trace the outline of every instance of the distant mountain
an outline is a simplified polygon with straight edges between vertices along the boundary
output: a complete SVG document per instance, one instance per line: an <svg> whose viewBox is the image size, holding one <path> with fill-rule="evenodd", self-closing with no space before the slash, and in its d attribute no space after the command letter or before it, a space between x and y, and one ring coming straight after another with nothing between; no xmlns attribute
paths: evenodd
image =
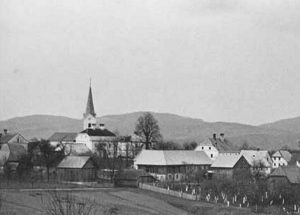
<svg viewBox="0 0 300 215"><path fill-rule="evenodd" d="M264 128L275 129L292 132L295 133L300 133L300 117L296 117L296 118L285 119L277 121L274 122L261 125L260 127Z"/></svg>
<svg viewBox="0 0 300 215"><path fill-rule="evenodd" d="M285 123L278 122L257 126L236 123L218 122L206 122L201 119L190 118L167 113L153 113L154 117L158 120L164 139L182 143L189 141L201 141L212 136L213 133L224 133L227 138L237 146L247 143L252 146L268 149L275 149L287 145L292 148L296 148L300 139L300 132L297 132L296 126L300 127L300 117L298 122L292 120L295 124L281 120ZM55 132L78 132L82 130L82 120L60 116L42 115L29 116L13 118L5 121L0 121L0 132L5 128L12 132L18 131L29 139L34 137L41 138L47 138ZM98 121L104 123L107 128L122 135L129 135L133 133L136 121L144 112L134 112L125 114L104 116L99 118Z"/></svg>

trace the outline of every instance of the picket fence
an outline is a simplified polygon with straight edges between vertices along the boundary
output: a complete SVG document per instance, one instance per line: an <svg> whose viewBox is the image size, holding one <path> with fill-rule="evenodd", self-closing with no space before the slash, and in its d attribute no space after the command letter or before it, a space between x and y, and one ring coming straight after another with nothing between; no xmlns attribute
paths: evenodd
<svg viewBox="0 0 300 215"><path fill-rule="evenodd" d="M149 190L151 191L160 193L168 195L173 196L180 198L191 200L198 200L199 198L199 196L186 193L178 191L176 191L159 187L155 186L149 184L139 183L139 187L140 189Z"/></svg>

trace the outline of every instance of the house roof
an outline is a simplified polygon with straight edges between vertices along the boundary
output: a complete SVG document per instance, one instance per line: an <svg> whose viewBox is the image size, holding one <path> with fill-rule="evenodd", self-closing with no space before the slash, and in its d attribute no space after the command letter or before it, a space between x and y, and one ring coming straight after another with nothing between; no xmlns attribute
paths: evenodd
<svg viewBox="0 0 300 215"><path fill-rule="evenodd" d="M292 154L289 152L285 150L278 150L280 151L276 151L272 156L273 157L281 157L283 158L288 162L291 160Z"/></svg>
<svg viewBox="0 0 300 215"><path fill-rule="evenodd" d="M57 168L83 168L88 161L89 161L90 157L88 156L67 156L58 164Z"/></svg>
<svg viewBox="0 0 300 215"><path fill-rule="evenodd" d="M296 165L298 160L299 163L300 161L300 152L292 152L292 156L290 162L289 160L289 165Z"/></svg>
<svg viewBox="0 0 300 215"><path fill-rule="evenodd" d="M55 133L47 139L50 141L55 141L59 142L64 141L72 142L75 141L77 134L78 133L64 132L55 132Z"/></svg>
<svg viewBox="0 0 300 215"><path fill-rule="evenodd" d="M220 152L229 152L236 151L236 147L227 139L221 140L223 139L217 138L209 138L205 140L204 141L199 143L195 150L196 150L196 152L198 147L207 146L213 146Z"/></svg>
<svg viewBox="0 0 300 215"><path fill-rule="evenodd" d="M270 174L270 177L286 177L290 183L295 184L300 184L300 168L295 166L281 166L276 169Z"/></svg>
<svg viewBox="0 0 300 215"><path fill-rule="evenodd" d="M117 136L115 134L107 129L103 129L97 128L95 129L86 129L80 132L81 133L85 133L89 135L90 136L110 136L112 137Z"/></svg>
<svg viewBox="0 0 300 215"><path fill-rule="evenodd" d="M26 154L26 150L24 146L20 144L14 143L9 143L11 144L7 144L9 149L9 154L8 161L19 161L22 156Z"/></svg>
<svg viewBox="0 0 300 215"><path fill-rule="evenodd" d="M244 156L249 164L252 166L259 164L260 161L264 166L265 167L270 167L271 165L271 160L269 156L268 151L264 150L241 150L240 154Z"/></svg>
<svg viewBox="0 0 300 215"><path fill-rule="evenodd" d="M216 159L211 166L213 168L233 168L238 161L242 156L240 154L236 153L220 153L216 158Z"/></svg>
<svg viewBox="0 0 300 215"><path fill-rule="evenodd" d="M1 135L0 142L3 144L10 142L9 141L17 135L17 133L8 133L6 134L2 136Z"/></svg>
<svg viewBox="0 0 300 215"><path fill-rule="evenodd" d="M142 150L136 158L135 164L138 165L159 165L163 166L176 165L183 165L187 164L198 165L210 165L212 162L205 152L201 151L178 150L177 150Z"/></svg>

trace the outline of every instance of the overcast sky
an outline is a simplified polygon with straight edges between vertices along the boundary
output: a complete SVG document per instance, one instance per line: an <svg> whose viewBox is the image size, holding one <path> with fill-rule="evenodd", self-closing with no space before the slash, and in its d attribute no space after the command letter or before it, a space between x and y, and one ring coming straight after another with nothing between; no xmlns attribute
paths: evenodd
<svg viewBox="0 0 300 215"><path fill-rule="evenodd" d="M98 116L146 110L171 113L200 118L209 121L226 121L257 124L300 115L300 0L294 0L65 0L0 0L0 120L18 116L37 114L50 114L81 118L85 109L90 76L92 81L95 108Z"/></svg>

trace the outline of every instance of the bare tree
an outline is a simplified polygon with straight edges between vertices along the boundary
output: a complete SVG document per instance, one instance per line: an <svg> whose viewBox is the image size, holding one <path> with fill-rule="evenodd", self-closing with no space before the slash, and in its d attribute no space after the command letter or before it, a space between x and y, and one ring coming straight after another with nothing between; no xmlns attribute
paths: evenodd
<svg viewBox="0 0 300 215"><path fill-rule="evenodd" d="M161 139L162 135L160 133L160 128L158 124L158 122L151 113L147 112L138 118L137 123L135 129L135 133L143 138L143 139L146 149L149 149L151 144L154 142L156 142Z"/></svg>
<svg viewBox="0 0 300 215"><path fill-rule="evenodd" d="M87 198L81 198L80 200L73 195L71 195L68 191L67 193L57 192L50 192L46 197L42 197L42 201L45 213L48 215L94 215L98 214L95 201Z"/></svg>

